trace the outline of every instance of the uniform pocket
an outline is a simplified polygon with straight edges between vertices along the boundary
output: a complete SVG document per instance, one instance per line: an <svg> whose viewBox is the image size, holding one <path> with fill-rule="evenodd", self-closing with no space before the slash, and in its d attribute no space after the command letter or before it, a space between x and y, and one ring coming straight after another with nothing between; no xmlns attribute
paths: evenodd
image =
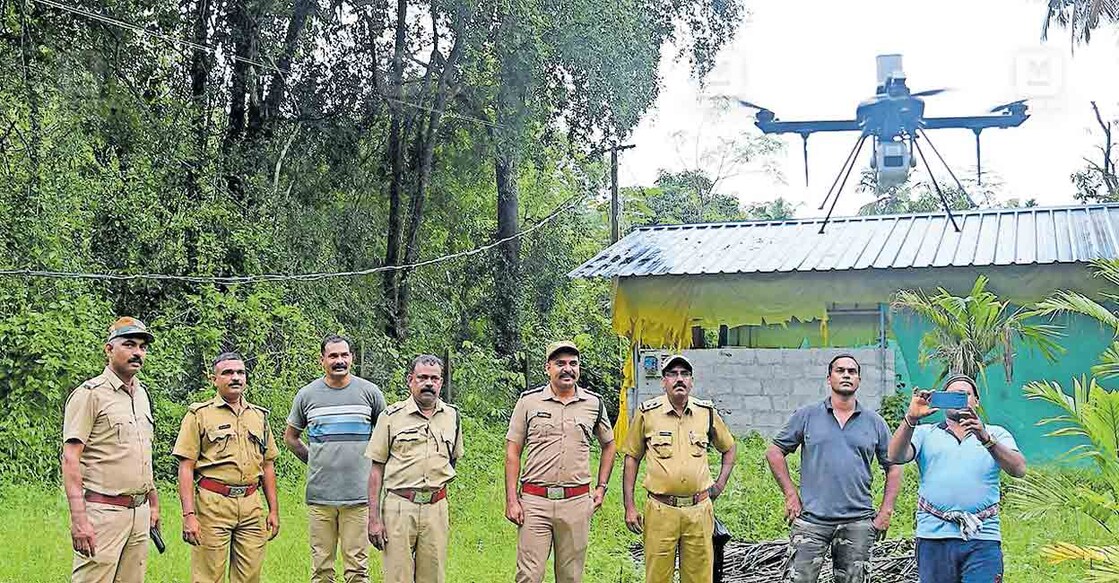
<svg viewBox="0 0 1119 583"><path fill-rule="evenodd" d="M593 439L593 434L592 429L590 425L587 421L580 419L581 420L576 420L576 424L580 430L584 439L585 444L588 446L592 443Z"/></svg>
<svg viewBox="0 0 1119 583"><path fill-rule="evenodd" d="M262 431L262 430L250 428L248 431L249 439L252 444L254 449L263 457L266 451L266 443L267 436Z"/></svg>
<svg viewBox="0 0 1119 583"><path fill-rule="evenodd" d="M415 453L422 446L425 441L418 428L407 430L398 433L393 439L391 449L393 453L401 457L409 457Z"/></svg>
<svg viewBox="0 0 1119 583"><path fill-rule="evenodd" d="M135 426L136 422L130 415L109 415L108 420L109 424L113 427L117 436L117 443L124 444L132 442L135 436L136 432Z"/></svg>
<svg viewBox="0 0 1119 583"><path fill-rule="evenodd" d="M205 430L206 439L209 440L214 448L215 453L220 454L225 452L234 438L234 430L230 427L218 428L220 427L212 427Z"/></svg>
<svg viewBox="0 0 1119 583"><path fill-rule="evenodd" d="M701 457L706 455L709 442L706 435L697 435L693 433L689 434L690 451L692 456L697 457Z"/></svg>
<svg viewBox="0 0 1119 583"><path fill-rule="evenodd" d="M656 457L661 458L670 458L673 453L673 435L670 433L660 433L650 438L650 447L653 451Z"/></svg>
<svg viewBox="0 0 1119 583"><path fill-rule="evenodd" d="M548 412L544 411L538 411L529 416L528 423L528 435L531 437L542 438L552 436L556 431L555 423Z"/></svg>

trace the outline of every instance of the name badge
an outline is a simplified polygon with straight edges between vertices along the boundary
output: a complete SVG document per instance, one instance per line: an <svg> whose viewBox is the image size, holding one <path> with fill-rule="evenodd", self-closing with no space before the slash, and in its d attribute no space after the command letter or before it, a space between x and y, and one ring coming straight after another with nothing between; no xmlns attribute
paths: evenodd
<svg viewBox="0 0 1119 583"><path fill-rule="evenodd" d="M231 428L231 424L225 424L218 426L218 430Z"/></svg>
<svg viewBox="0 0 1119 583"><path fill-rule="evenodd" d="M657 433L660 436L672 436L673 433L670 431L661 431Z"/></svg>

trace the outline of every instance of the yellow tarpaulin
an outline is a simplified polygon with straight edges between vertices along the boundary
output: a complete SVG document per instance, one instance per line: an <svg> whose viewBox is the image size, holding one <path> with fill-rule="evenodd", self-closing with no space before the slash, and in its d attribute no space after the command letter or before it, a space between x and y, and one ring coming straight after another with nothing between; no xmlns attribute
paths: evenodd
<svg viewBox="0 0 1119 583"><path fill-rule="evenodd" d="M613 325L616 332L630 340L630 349L625 363L618 418L615 427L616 439L624 439L628 426L628 390L636 386L634 357L640 347L679 350L690 346L692 326L705 327L784 324L795 318L802 322L817 321L821 322L821 337L827 338L828 304L874 304L892 302L899 289L915 289L934 294L940 286L955 294L967 294L981 272L990 279L989 288L1004 300L1020 305L1036 302L1061 288L1089 294L1098 293L1102 288L1084 263L1057 265L1004 266L982 269L955 267L926 269L870 270L834 272L808 272L627 277L618 279L614 286Z"/></svg>

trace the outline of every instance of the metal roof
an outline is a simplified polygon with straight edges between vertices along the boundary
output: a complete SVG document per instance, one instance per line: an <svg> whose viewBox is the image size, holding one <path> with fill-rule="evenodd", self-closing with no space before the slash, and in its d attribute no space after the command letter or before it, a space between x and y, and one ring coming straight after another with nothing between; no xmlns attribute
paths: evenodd
<svg viewBox="0 0 1119 583"><path fill-rule="evenodd" d="M962 231L955 233L945 213L867 216L831 219L822 235L818 233L822 219L807 219L640 227L568 274L572 277L590 277L811 272L882 269L1082 263L1099 258L1119 259L1119 204L1088 205L963 211L955 215Z"/></svg>

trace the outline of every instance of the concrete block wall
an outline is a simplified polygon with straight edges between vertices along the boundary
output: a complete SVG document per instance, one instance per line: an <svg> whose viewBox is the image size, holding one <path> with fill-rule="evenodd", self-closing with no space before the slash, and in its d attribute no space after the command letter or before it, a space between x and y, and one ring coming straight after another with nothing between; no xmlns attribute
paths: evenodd
<svg viewBox="0 0 1119 583"><path fill-rule="evenodd" d="M713 401L735 435L746 435L752 430L770 438L781 429L793 411L803 405L821 400L830 393L826 380L827 363L837 354L844 352L854 355L861 365L860 386L857 394L861 405L877 410L883 395L895 391L894 350L874 348L844 350L840 349L766 349L722 348L686 350L685 354L695 365L694 396ZM638 387L629 402L633 406L663 393L658 364L670 353L657 350L643 350L638 365ZM645 363L658 363L655 376L647 374Z"/></svg>

